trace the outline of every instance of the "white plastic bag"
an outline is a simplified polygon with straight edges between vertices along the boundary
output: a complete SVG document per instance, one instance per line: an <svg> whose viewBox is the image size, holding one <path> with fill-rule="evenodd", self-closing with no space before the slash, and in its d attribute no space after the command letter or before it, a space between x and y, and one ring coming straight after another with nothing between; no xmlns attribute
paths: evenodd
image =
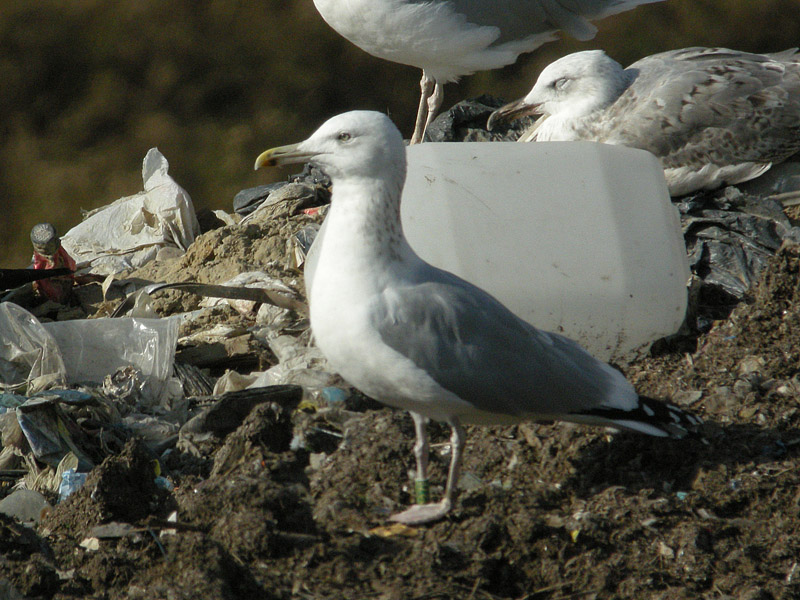
<svg viewBox="0 0 800 600"><path fill-rule="evenodd" d="M73 228L61 238L62 244L69 254L81 265L91 263L92 272L105 275L141 266L153 259L161 248L172 247L185 251L199 232L199 226L191 199L187 192L172 179L168 172L169 165L166 159L156 148L151 148L144 159L142 172L144 191L136 195L122 198L89 214L83 222Z"/></svg>

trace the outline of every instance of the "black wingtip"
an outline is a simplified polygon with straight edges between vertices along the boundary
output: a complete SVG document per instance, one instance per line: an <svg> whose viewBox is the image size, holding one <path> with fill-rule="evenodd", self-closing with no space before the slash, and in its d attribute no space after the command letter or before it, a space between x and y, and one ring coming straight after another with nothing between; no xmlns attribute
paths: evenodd
<svg viewBox="0 0 800 600"><path fill-rule="evenodd" d="M687 437L700 437L703 422L701 418L670 403L645 396L639 396L639 401L636 407L630 410L608 407L597 407L584 412L584 415L596 417L602 419L610 426L655 436L669 437L679 439Z"/></svg>

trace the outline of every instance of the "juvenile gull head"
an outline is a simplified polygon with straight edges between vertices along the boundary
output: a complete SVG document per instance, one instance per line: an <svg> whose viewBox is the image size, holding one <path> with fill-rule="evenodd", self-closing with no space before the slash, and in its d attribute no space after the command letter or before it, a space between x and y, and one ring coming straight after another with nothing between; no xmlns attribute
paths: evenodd
<svg viewBox="0 0 800 600"><path fill-rule="evenodd" d="M545 115L555 117L549 124L556 122L568 124L593 113L607 108L616 101L629 85L633 78L632 73L624 70L622 66L611 58L603 50L591 50L571 54L552 63L543 69L530 92L518 101L508 104L498 109L490 116L489 128L498 120L516 118L529 115Z"/></svg>
<svg viewBox="0 0 800 600"><path fill-rule="evenodd" d="M256 168L312 160L330 175L333 184L332 203L309 297L311 326L317 344L333 367L352 385L382 403L411 411L417 434L415 449L417 481L427 482L428 443L425 425L429 418L450 424L452 455L443 501L419 504L393 517L398 522L417 524L442 518L452 507L465 441L462 423L511 423L527 419L562 420L615 427L663 437L682 437L701 422L674 406L639 396L620 372L592 357L572 340L558 334L541 331L521 320L486 292L452 274L429 265L417 256L403 236L399 207L406 166L405 148L399 132L386 116L372 112L350 112L328 120L306 141L266 151L256 160Z"/></svg>
<svg viewBox="0 0 800 600"><path fill-rule="evenodd" d="M547 66L526 96L495 111L488 122L490 126L499 120L534 114L543 115L519 141L560 141L583 140L625 145L650 151L662 161L671 195L675 196L742 182L756 177L800 150L800 57L794 49L774 54L754 54L721 48L688 48L653 55L636 62L626 69L598 50L570 54Z"/></svg>

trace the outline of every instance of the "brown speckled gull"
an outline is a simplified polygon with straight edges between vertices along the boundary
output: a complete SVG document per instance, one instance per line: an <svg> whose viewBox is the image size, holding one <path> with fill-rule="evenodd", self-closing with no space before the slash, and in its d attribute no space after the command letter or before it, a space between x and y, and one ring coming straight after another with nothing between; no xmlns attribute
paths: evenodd
<svg viewBox="0 0 800 600"><path fill-rule="evenodd" d="M584 51L568 55L546 66L527 96L494 112L489 123L522 115L541 114L540 118L519 141L559 141L584 140L623 145L648 150L661 159L671 194L675 196L742 182L755 178L800 150L800 56L795 49L773 54L755 54L720 48L695 47L661 53L641 59L625 69L600 50Z"/></svg>

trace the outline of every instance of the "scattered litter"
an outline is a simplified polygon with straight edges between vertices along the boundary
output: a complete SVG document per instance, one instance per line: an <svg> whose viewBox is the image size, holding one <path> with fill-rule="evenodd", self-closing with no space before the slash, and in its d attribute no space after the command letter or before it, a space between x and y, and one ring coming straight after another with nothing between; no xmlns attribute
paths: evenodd
<svg viewBox="0 0 800 600"><path fill-rule="evenodd" d="M178 529L170 528L163 528L160 533L160 537L171 536L176 535ZM167 518L167 523L177 523L177 511L172 511Z"/></svg>
<svg viewBox="0 0 800 600"><path fill-rule="evenodd" d="M89 537L83 539L79 544L79 546L89 551L95 551L99 550L100 546L100 540L96 537Z"/></svg>
<svg viewBox="0 0 800 600"><path fill-rule="evenodd" d="M792 565L784 579L784 583L787 585L791 585L793 583L793 579L797 570L798 562L794 561Z"/></svg>
<svg viewBox="0 0 800 600"><path fill-rule="evenodd" d="M302 386L307 393L311 393L333 385L340 381L339 377L330 370L327 361L319 349L296 337L289 335L281 335L267 340L270 348L278 359L278 364L260 374L250 387L260 387L279 384L294 384Z"/></svg>
<svg viewBox="0 0 800 600"><path fill-rule="evenodd" d="M233 208L236 213L243 216L251 213L267 201L271 192L279 189L285 186L286 182L276 182L242 190L236 194L233 200Z"/></svg>
<svg viewBox="0 0 800 600"><path fill-rule="evenodd" d="M209 432L221 438L236 429L248 415L254 407L265 402L274 403L291 411L300 401L303 389L295 385L280 385L261 388L252 388L240 391L226 393L183 425L180 431L181 435Z"/></svg>
<svg viewBox="0 0 800 600"><path fill-rule="evenodd" d="M479 489L485 485L483 481L475 474L470 472L465 472L460 477L458 483L458 489L466 491L475 490Z"/></svg>
<svg viewBox="0 0 800 600"><path fill-rule="evenodd" d="M119 317L136 308L144 305L155 292L170 289L177 289L208 297L232 299L253 303L267 303L287 309L308 312L305 304L293 297L294 291L282 284L274 286L279 289L267 289L267 287L252 287L204 284L189 282L179 282L177 283L161 283L149 284L128 297L123 303L118 306L112 314L112 318Z"/></svg>
<svg viewBox="0 0 800 600"><path fill-rule="evenodd" d="M174 484L170 480L165 477L161 476L157 476L154 480L157 487L166 491L172 491L174 488Z"/></svg>
<svg viewBox="0 0 800 600"><path fill-rule="evenodd" d="M748 196L731 187L719 193L702 193L683 199L675 204L680 212L691 267L694 273L703 280L705 285L718 288L738 301L742 299L744 295L758 279L768 260L774 254L784 241L800 242L800 228L792 226L779 203L768 198Z"/></svg>
<svg viewBox="0 0 800 600"><path fill-rule="evenodd" d="M61 407L62 399L56 396L30 398L26 403L16 409L17 420L35 458L41 462L56 467L68 452L72 452L78 459L82 470L90 470L94 463L80 446L86 446L84 434L80 429Z"/></svg>
<svg viewBox="0 0 800 600"><path fill-rule="evenodd" d="M369 534L384 538L399 537L413 538L419 536L420 530L403 524L398 523L393 525L376 527L369 530Z"/></svg>
<svg viewBox="0 0 800 600"><path fill-rule="evenodd" d="M260 303L266 303L282 309L282 313L292 310L308 313L307 306L300 300L298 292L279 280L272 277L263 271L249 271L238 275L220 285L228 287L264 290L264 296L259 295L254 299L227 297L207 297L199 304L207 308L225 302L229 304L240 313L246 315L252 313L256 305Z"/></svg>
<svg viewBox="0 0 800 600"><path fill-rule="evenodd" d="M213 395L220 396L226 393L242 390L253 384L258 379L258 374L241 374L236 371L231 370L227 370L224 374L217 379L213 391Z"/></svg>
<svg viewBox="0 0 800 600"><path fill-rule="evenodd" d="M93 537L100 539L111 539L124 537L135 531L134 527L127 523L117 522L113 522L96 526L91 529L90 534Z"/></svg>
<svg viewBox="0 0 800 600"><path fill-rule="evenodd" d="M750 355L741 360L737 366L737 371L740 376L745 376L757 373L764 368L766 363L763 357Z"/></svg>
<svg viewBox="0 0 800 600"><path fill-rule="evenodd" d="M326 386L320 391L320 395L323 401L329 405L335 405L344 402L350 395L350 391L339 387L331 386Z"/></svg>
<svg viewBox="0 0 800 600"><path fill-rule="evenodd" d="M670 560L675 558L675 554L674 550L667 545L661 540L658 544L658 549L659 555L666 559Z"/></svg>
<svg viewBox="0 0 800 600"><path fill-rule="evenodd" d="M194 365L182 363L177 360L173 365L173 378L179 382L182 388L183 394L186 398L202 396L209 396L213 394L215 379Z"/></svg>
<svg viewBox="0 0 800 600"><path fill-rule="evenodd" d="M0 414L3 414L9 410L17 407L24 403L27 399L26 396L10 393L0 394Z"/></svg>
<svg viewBox="0 0 800 600"><path fill-rule="evenodd" d="M142 440L143 444L156 455L160 455L168 448L174 446L178 438L179 423L160 417L138 413L133 413L124 417L121 422L125 427Z"/></svg>
<svg viewBox="0 0 800 600"><path fill-rule="evenodd" d="M289 242L291 263L294 268L298 269L302 268L305 263L306 257L320 229L320 225L316 223L312 223L303 228L292 237Z"/></svg>
<svg viewBox="0 0 800 600"><path fill-rule="evenodd" d="M317 202L317 187L305 183L295 182L291 182L276 187L271 190L267 198L254 210L245 216L240 223L241 226L265 218L264 215L269 215L265 210L275 204L280 204L290 200L296 203L301 210L304 207Z"/></svg>

